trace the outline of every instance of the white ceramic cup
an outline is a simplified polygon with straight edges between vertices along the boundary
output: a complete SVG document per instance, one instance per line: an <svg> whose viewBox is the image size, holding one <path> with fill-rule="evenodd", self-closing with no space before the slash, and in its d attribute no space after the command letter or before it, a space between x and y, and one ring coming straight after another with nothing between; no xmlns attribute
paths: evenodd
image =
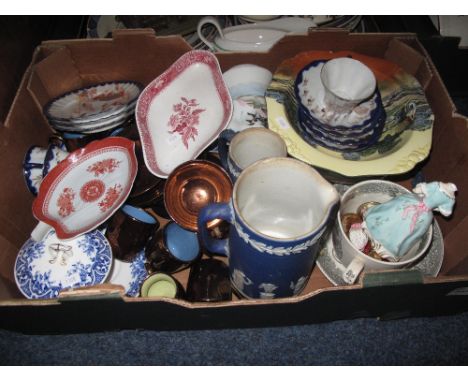
<svg viewBox="0 0 468 382"><path fill-rule="evenodd" d="M375 91L377 82L374 73L365 65L359 61L348 57L343 57L330 60L323 65L320 75L321 81L325 91L324 98L324 102L329 112L340 114L349 113L359 104L369 98Z"/></svg>
<svg viewBox="0 0 468 382"><path fill-rule="evenodd" d="M280 135L272 131L265 128L257 128L253 127L236 133L231 130L226 130L220 135L218 148L222 165L227 170L233 181L235 181L243 170L252 164L260 160L270 158L287 156L287 147L284 141Z"/></svg>
<svg viewBox="0 0 468 382"><path fill-rule="evenodd" d="M355 213L360 205L366 202L373 201L381 203L389 200L398 195L411 192L405 188L395 183L382 180L370 180L358 183L349 188L342 196L340 207L334 228L332 234L333 243L336 257L346 268L343 273L343 280L349 284L353 284L361 272L365 270L390 270L408 267L423 256L431 244L433 231L432 224L422 239L405 254L399 262L388 262L375 259L359 251L351 242L345 232L341 220L342 216L347 213Z"/></svg>

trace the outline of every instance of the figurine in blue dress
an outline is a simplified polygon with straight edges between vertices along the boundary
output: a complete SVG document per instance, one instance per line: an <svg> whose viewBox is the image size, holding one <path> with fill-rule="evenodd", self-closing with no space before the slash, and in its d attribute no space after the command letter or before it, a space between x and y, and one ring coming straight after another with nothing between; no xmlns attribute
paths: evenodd
<svg viewBox="0 0 468 382"><path fill-rule="evenodd" d="M457 189L453 183L432 182L418 184L414 189L412 194L406 194L400 195L387 202L368 208L363 217L362 228L373 245L373 249L383 258L389 261L397 262L418 242L427 231L433 220L433 211L438 211L444 216L450 216L455 202L455 193Z"/></svg>

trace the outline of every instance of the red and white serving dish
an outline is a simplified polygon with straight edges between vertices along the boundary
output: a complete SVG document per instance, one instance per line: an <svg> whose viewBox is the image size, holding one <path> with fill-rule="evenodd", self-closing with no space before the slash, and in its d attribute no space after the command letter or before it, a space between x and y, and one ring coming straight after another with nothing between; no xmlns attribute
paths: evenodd
<svg viewBox="0 0 468 382"><path fill-rule="evenodd" d="M137 161L134 149L134 142L128 139L120 137L110 137L105 139L92 142L85 147L73 152L49 172L42 182L38 196L33 203L33 215L42 222L53 227L59 239L69 239L90 231L97 227L111 216L126 200L130 192L137 173ZM37 226L32 238L38 238L40 230ZM47 227L42 227L43 232Z"/></svg>
<svg viewBox="0 0 468 382"><path fill-rule="evenodd" d="M145 163L151 173L162 178L167 178L174 168L184 162L194 159L217 138L221 131L225 129L230 120L232 112L232 101L222 75L217 58L209 51L193 50L183 55L168 69L145 88L138 99L136 110L136 119L139 132L141 138Z"/></svg>

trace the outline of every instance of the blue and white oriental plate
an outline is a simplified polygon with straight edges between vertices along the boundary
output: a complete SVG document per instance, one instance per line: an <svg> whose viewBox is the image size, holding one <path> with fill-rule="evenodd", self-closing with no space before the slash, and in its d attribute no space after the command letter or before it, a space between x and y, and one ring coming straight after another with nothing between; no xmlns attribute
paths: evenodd
<svg viewBox="0 0 468 382"><path fill-rule="evenodd" d="M33 299L57 298L61 290L72 288L88 286L103 283L109 274L112 263L112 253L109 243L101 232L96 230L69 240L60 240L56 235L55 230L51 229L41 241L28 240L19 251L15 264L14 271L15 279L19 289L26 298Z"/></svg>
<svg viewBox="0 0 468 382"><path fill-rule="evenodd" d="M108 282L112 284L120 285L124 287L126 295L130 297L138 297L140 291L140 287L143 281L148 275L145 266L145 251L144 249L138 253L138 254L132 262L125 262L115 259L112 272Z"/></svg>

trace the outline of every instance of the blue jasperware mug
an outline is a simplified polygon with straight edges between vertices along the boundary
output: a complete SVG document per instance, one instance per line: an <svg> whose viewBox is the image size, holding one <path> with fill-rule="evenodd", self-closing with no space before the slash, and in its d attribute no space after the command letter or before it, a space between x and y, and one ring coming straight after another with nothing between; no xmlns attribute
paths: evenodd
<svg viewBox="0 0 468 382"><path fill-rule="evenodd" d="M234 186L232 200L228 203L211 203L200 211L198 219L198 229L202 244L211 252L228 256L230 277L233 288L241 295L248 298L277 298L294 296L300 293L306 285L315 262L320 240L336 213L339 202L339 195L335 188L310 166L300 161L290 158L271 158L258 161L247 168L241 173ZM212 239L206 227L207 222L218 218L228 221L231 225L228 238L221 240Z"/></svg>

